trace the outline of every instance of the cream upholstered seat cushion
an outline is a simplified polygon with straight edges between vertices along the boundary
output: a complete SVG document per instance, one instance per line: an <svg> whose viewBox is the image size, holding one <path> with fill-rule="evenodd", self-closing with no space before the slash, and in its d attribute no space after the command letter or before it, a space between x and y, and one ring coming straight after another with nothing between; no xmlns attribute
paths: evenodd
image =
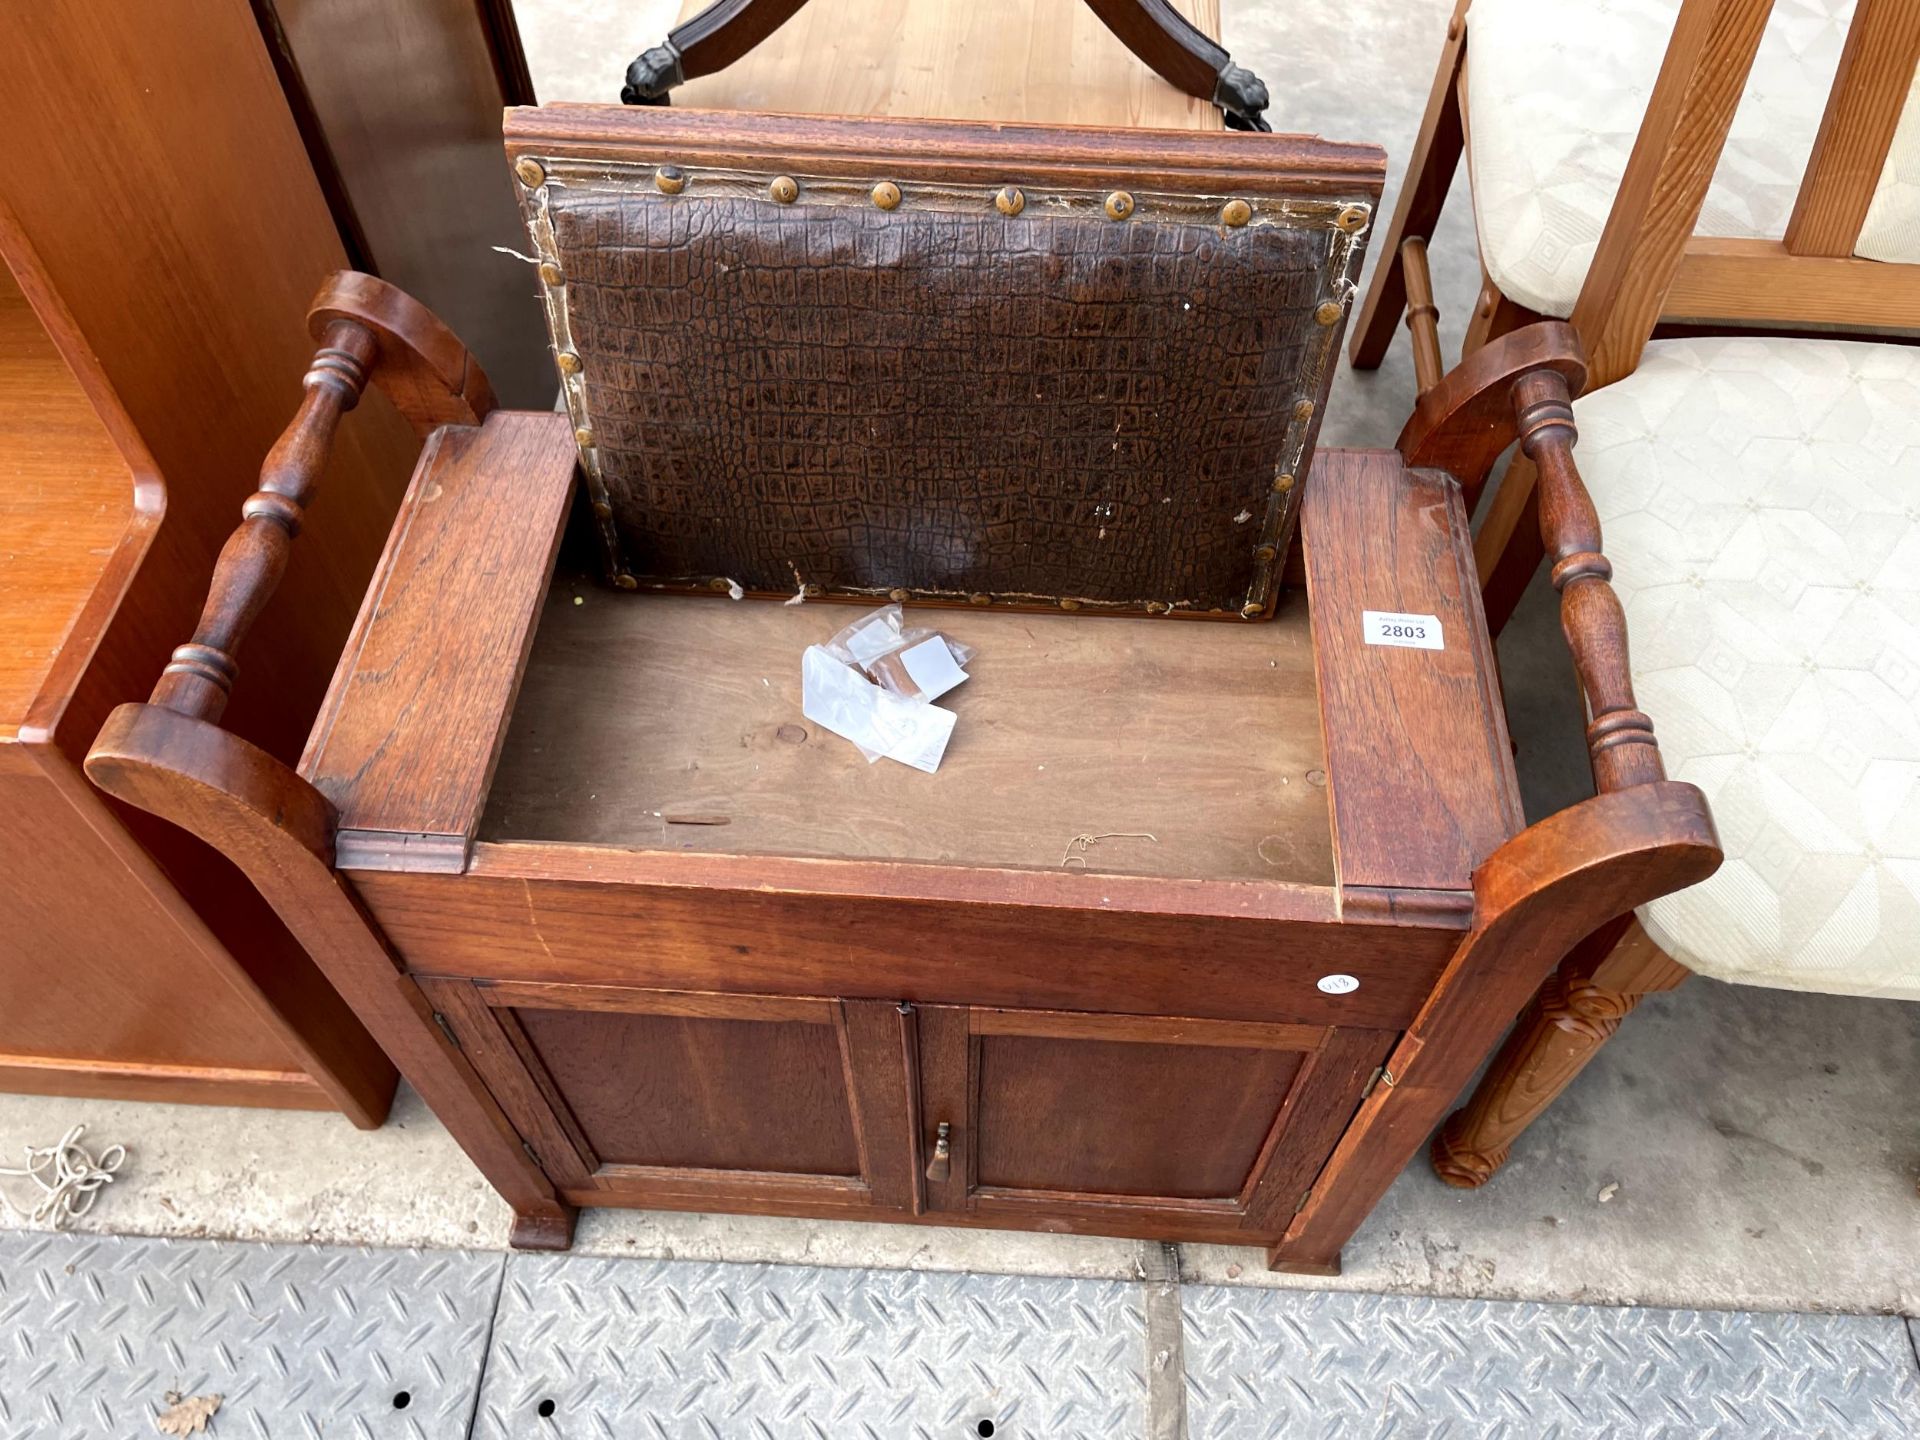
<svg viewBox="0 0 1920 1440"><path fill-rule="evenodd" d="M1596 502L1627 618L1639 703L1654 719L1669 774L1706 792L1727 853L1723 868L1703 884L1645 907L1640 917L1654 940L1690 969L1729 980L1829 992L1920 997L1920 348L1855 342L1714 338L1653 342L1633 376L1577 401L1579 465Z"/></svg>
<svg viewBox="0 0 1920 1440"><path fill-rule="evenodd" d="M1487 272L1504 295L1542 314L1565 317L1577 299L1627 163L1680 9L1680 0L1474 0L1468 15L1468 151L1477 229ZM1698 233L1713 237L1778 238L1784 235L1838 65L1855 0L1777 0L1698 225Z"/></svg>

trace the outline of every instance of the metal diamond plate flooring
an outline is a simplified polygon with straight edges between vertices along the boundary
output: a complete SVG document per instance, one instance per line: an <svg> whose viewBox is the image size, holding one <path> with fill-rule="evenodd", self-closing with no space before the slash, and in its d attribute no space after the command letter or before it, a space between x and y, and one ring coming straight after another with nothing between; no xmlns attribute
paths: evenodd
<svg viewBox="0 0 1920 1440"><path fill-rule="evenodd" d="M1146 1353L1143 1286L1127 1282L711 1263L525 1257L510 1265L475 1431L478 1440L526 1436L544 1414L556 1440L638 1437L840 1440L949 1440L988 1435L1074 1440L1145 1435Z"/></svg>
<svg viewBox="0 0 1920 1440"><path fill-rule="evenodd" d="M504 1256L49 1235L0 1231L0 1433L8 1440L114 1440L153 1435L168 1392L224 1397L206 1433L215 1440L390 1440L462 1440L469 1432Z"/></svg>
<svg viewBox="0 0 1920 1440"><path fill-rule="evenodd" d="M551 1256L406 1252L0 1233L0 1440L123 1440L150 1435L168 1392L222 1395L207 1440L583 1440L1121 1440L1587 1440L1883 1440L1920 1437L1920 1324L1893 1318L1699 1312L1440 1300L1262 1288L1180 1286L1177 1251L1147 1246L1142 1282Z"/></svg>
<svg viewBox="0 0 1920 1440"><path fill-rule="evenodd" d="M1573 1440L1577 1437L1631 1437L1635 1440L1909 1440L1920 1435L1920 1372L1906 1324L1900 1318L1686 1311L1484 1302L1195 1286L1182 1291L1191 1440L1369 1440L1373 1437L1485 1437L1489 1440Z"/></svg>

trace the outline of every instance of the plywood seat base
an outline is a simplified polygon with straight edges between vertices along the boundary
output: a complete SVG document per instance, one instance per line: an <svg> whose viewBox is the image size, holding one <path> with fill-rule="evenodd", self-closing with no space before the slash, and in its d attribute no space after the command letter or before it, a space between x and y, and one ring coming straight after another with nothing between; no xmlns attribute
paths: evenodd
<svg viewBox="0 0 1920 1440"><path fill-rule="evenodd" d="M960 718L942 765L931 775L885 760L869 765L850 744L801 715L800 655L862 611L850 606L636 596L608 590L584 575L562 574L552 586L478 834L484 840L1044 869L1331 885L1334 868L1307 603L1295 593L1272 624L1231 624L909 609L910 623L933 626L977 649L969 681L940 701Z"/></svg>

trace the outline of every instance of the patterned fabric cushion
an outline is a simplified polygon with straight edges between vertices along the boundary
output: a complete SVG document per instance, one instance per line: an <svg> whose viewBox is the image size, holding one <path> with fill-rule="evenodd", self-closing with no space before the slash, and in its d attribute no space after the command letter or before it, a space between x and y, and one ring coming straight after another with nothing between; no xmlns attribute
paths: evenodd
<svg viewBox="0 0 1920 1440"><path fill-rule="evenodd" d="M1708 796L1727 851L1725 866L1704 884L1646 907L1640 917L1654 940L1690 969L1729 980L1826 992L1920 997L1920 348L1850 342L1715 338L1654 342L1634 375L1578 401L1580 467L1595 498L1628 620L1639 702L1654 719L1670 776L1698 784Z"/></svg>
<svg viewBox="0 0 1920 1440"><path fill-rule="evenodd" d="M1468 78L1469 154L1476 221L1487 271L1504 294L1541 314L1570 315L1617 191L1680 8L1680 0L1475 0L1469 14ZM1704 236L1776 239L1784 234L1834 77L1855 0L1777 0L1697 229Z"/></svg>
<svg viewBox="0 0 1920 1440"><path fill-rule="evenodd" d="M1887 161L1856 247L1856 254L1863 258L1901 263L1920 263L1920 69L1917 69Z"/></svg>

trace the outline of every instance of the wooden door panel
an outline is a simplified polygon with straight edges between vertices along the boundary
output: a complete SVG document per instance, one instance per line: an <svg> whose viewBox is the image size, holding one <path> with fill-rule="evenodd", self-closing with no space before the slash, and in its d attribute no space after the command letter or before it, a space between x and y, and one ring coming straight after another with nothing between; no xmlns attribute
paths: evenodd
<svg viewBox="0 0 1920 1440"><path fill-rule="evenodd" d="M917 1015L923 1145L931 1145L942 1121L949 1126L953 1173L926 1186L929 1209L1030 1217L1041 1210L1064 1215L1158 1217L1172 1232L1196 1226L1277 1233L1330 1152L1395 1038L1394 1031L1193 1019L922 1006Z"/></svg>
<svg viewBox="0 0 1920 1440"><path fill-rule="evenodd" d="M838 1032L830 1022L736 1020L526 1008L514 1013L595 1153L604 1164L857 1176L861 1167Z"/></svg>
<svg viewBox="0 0 1920 1440"><path fill-rule="evenodd" d="M548 1175L582 1204L704 1203L748 1209L756 1202L850 1209L918 1209L910 1077L911 1013L889 1003L786 997L734 996L563 985L490 984L424 976L417 981Z"/></svg>
<svg viewBox="0 0 1920 1440"><path fill-rule="evenodd" d="M978 1040L977 1183L983 1187L1232 1200L1241 1194L1303 1057L1302 1052L986 1034Z"/></svg>

